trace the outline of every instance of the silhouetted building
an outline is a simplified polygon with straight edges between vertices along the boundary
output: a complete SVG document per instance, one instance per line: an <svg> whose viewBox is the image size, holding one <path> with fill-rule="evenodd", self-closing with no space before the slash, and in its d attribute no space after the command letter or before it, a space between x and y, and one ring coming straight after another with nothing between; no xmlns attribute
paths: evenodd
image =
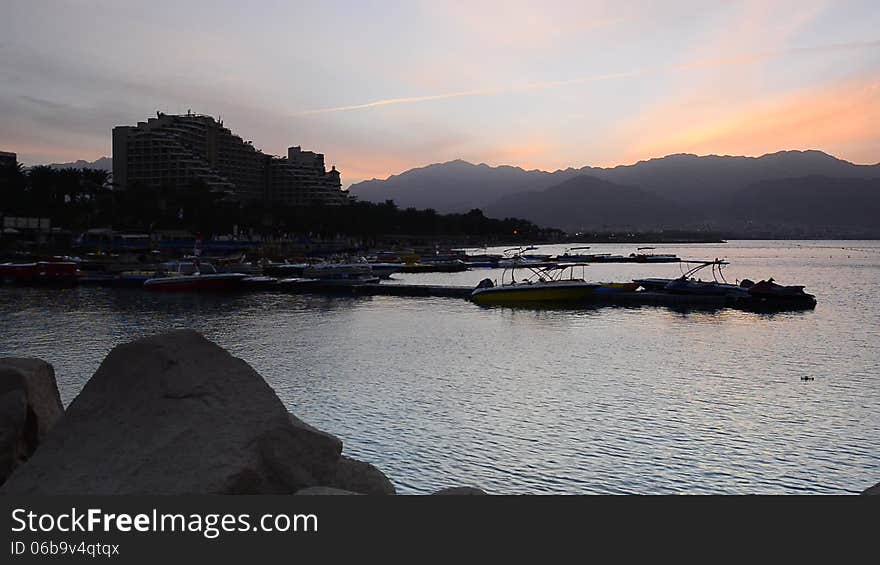
<svg viewBox="0 0 880 565"><path fill-rule="evenodd" d="M264 154L210 116L189 113L181 115L157 113L156 117L132 126L118 126L113 129L113 184L123 188L134 185L179 187L199 182L216 191L221 191L243 200L261 199L295 205L316 204L342 205L348 201L347 193L342 191L339 174L336 170L326 171L322 155L295 147L290 149L287 159Z"/></svg>
<svg viewBox="0 0 880 565"><path fill-rule="evenodd" d="M323 154L302 150L300 146L289 148L287 158L271 157L268 169L268 198L272 201L293 205L335 204L344 204L348 202L348 195L341 190L341 181L339 173L334 167L328 172L325 168Z"/></svg>
<svg viewBox="0 0 880 565"><path fill-rule="evenodd" d="M0 151L0 167L13 167L17 166L17 157L16 153Z"/></svg>

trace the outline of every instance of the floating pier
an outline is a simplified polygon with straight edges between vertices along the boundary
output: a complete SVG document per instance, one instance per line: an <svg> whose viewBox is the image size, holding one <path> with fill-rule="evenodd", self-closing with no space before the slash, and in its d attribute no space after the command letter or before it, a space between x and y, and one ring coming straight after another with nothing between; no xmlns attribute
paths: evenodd
<svg viewBox="0 0 880 565"><path fill-rule="evenodd" d="M816 304L814 300L795 302L777 301L769 302L758 298L734 297L711 295L676 294L667 292L645 291L630 292L596 293L577 306L595 305L650 306L660 306L703 309L716 309L728 307L747 310L772 311L813 309ZM299 292L326 293L360 296L378 296L433 297L469 299L474 287L463 286L403 284L371 283L365 284L302 287ZM540 307L542 303L521 303L512 306ZM570 303L565 306L576 306Z"/></svg>

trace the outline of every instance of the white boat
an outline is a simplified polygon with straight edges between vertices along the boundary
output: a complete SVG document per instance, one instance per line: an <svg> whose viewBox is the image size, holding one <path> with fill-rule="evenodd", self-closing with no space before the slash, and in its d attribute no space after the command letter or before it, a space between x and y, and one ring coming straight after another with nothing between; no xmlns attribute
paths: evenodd
<svg viewBox="0 0 880 565"><path fill-rule="evenodd" d="M217 291L232 290L240 287L242 280L249 276L243 273L218 273L211 263L203 263L196 261L176 261L163 264L159 271L158 276L147 279L143 284L145 289L155 291Z"/></svg>

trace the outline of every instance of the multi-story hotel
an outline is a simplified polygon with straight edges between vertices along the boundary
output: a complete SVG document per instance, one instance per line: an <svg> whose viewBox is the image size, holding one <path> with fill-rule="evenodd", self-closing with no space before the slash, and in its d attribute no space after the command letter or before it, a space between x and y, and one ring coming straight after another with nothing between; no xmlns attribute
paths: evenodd
<svg viewBox="0 0 880 565"><path fill-rule="evenodd" d="M157 113L156 117L132 126L118 126L113 129L113 177L115 185L122 188L135 185L181 187L197 182L242 200L263 199L288 205L343 204L348 202L347 192L342 191L339 172L333 167L329 172L325 168L323 155L295 147L290 148L285 158L264 154L210 116L189 113L180 115Z"/></svg>

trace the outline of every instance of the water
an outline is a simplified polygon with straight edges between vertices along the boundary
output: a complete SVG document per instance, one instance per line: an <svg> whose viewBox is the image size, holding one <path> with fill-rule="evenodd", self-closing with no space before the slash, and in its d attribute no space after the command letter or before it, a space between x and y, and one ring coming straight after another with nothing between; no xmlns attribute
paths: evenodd
<svg viewBox="0 0 880 565"><path fill-rule="evenodd" d="M50 290L4 287L0 291L0 355L38 356L54 364L64 402L69 404L114 344L173 328L192 327L246 360L267 379L289 409L308 422L343 438L347 454L377 464L403 493L422 493L453 485L475 485L496 493L856 493L880 480L880 306L877 297L880 268L880 242L820 242L736 242L714 245L656 245L658 251L693 258L728 257L727 279L775 277L781 284L804 284L820 301L815 311L769 314L732 311L683 311L663 307L550 309L483 308L459 299L383 297L345 298L259 293L230 296L152 294L138 291L89 288ZM643 276L673 276L680 273L678 264L607 264L588 267L591 280L623 280ZM501 271L479 270L452 274L399 275L406 282L470 285ZM593 251L629 254L633 246L593 245ZM548 246L539 252L560 253L565 248Z"/></svg>

